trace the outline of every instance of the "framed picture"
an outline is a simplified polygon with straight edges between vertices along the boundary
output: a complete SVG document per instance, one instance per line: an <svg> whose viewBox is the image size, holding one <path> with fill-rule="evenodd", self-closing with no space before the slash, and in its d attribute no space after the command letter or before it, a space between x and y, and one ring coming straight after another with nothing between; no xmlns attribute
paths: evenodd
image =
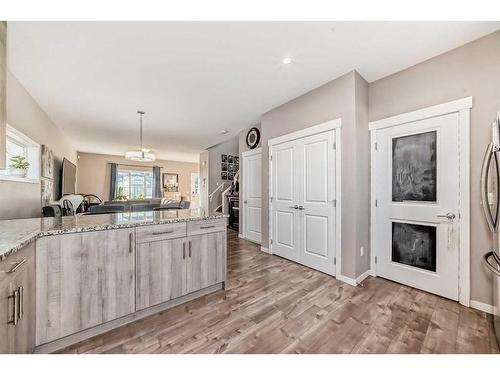
<svg viewBox="0 0 500 375"><path fill-rule="evenodd" d="M227 180L228 178L228 172L221 172L221 179L223 180Z"/></svg>
<svg viewBox="0 0 500 375"><path fill-rule="evenodd" d="M239 158L240 157L236 156L234 158L234 163L238 165L239 165Z"/></svg>
<svg viewBox="0 0 500 375"><path fill-rule="evenodd" d="M221 162L223 163L227 163L228 161L228 155L224 154L222 154L221 157Z"/></svg>
<svg viewBox="0 0 500 375"><path fill-rule="evenodd" d="M51 179L55 178L54 177L54 158L52 150L50 150L47 146L43 145L42 144L41 151L41 177Z"/></svg>
<svg viewBox="0 0 500 375"><path fill-rule="evenodd" d="M228 163L234 163L234 156L230 155L228 157Z"/></svg>
<svg viewBox="0 0 500 375"><path fill-rule="evenodd" d="M230 172L234 172L235 169L235 165L233 164L229 164L228 167L228 171Z"/></svg>
<svg viewBox="0 0 500 375"><path fill-rule="evenodd" d="M228 171L228 164L226 163L221 163L221 170L224 171Z"/></svg>
<svg viewBox="0 0 500 375"><path fill-rule="evenodd" d="M171 190L174 189L178 189L178 174L170 173L163 173L163 188L167 189L169 191L178 191L176 190Z"/></svg>
<svg viewBox="0 0 500 375"><path fill-rule="evenodd" d="M228 175L228 180L233 180L235 175L235 173L233 172L229 172Z"/></svg>

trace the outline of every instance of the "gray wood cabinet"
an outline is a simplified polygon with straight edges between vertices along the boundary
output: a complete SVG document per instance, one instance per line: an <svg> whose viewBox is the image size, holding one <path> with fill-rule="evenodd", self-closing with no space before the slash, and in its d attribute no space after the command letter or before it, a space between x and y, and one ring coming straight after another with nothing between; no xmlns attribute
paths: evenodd
<svg viewBox="0 0 500 375"><path fill-rule="evenodd" d="M134 229L119 229L80 233L67 234L44 237L37 240L36 282L37 286L36 301L36 344L40 345L135 312L135 246Z"/></svg>
<svg viewBox="0 0 500 375"><path fill-rule="evenodd" d="M186 239L184 237L176 239L164 240L137 244L136 257L136 309L139 310L159 304L181 296L185 294L185 290L186 268L185 264L186 250Z"/></svg>
<svg viewBox="0 0 500 375"><path fill-rule="evenodd" d="M7 108L6 103L7 69L7 21L0 21L0 169L6 169L6 132L7 114L6 116Z"/></svg>
<svg viewBox="0 0 500 375"><path fill-rule="evenodd" d="M225 244L226 244L225 231L220 232L201 234L188 237L188 254L186 264L187 269L186 274L186 293L190 293L197 290L225 281L225 255L226 251Z"/></svg>
<svg viewBox="0 0 500 375"><path fill-rule="evenodd" d="M35 244L31 243L11 256L5 261L0 264L0 353L32 353L35 346L35 267L34 250Z"/></svg>

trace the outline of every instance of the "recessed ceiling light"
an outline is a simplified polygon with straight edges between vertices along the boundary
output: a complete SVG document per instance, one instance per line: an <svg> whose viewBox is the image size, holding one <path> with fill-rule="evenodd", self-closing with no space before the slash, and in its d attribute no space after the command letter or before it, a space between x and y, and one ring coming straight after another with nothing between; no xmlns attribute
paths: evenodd
<svg viewBox="0 0 500 375"><path fill-rule="evenodd" d="M228 130L224 129L220 131L220 135L221 133L223 135L228 133Z"/></svg>
<svg viewBox="0 0 500 375"><path fill-rule="evenodd" d="M282 60L283 64L285 64L286 65L291 63L292 61L293 60L289 57L287 57Z"/></svg>

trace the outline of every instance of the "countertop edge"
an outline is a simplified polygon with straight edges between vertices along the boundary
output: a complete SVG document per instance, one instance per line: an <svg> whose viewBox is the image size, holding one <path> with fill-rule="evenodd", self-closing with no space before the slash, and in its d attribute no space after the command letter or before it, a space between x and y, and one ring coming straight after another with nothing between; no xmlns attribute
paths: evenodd
<svg viewBox="0 0 500 375"><path fill-rule="evenodd" d="M10 256L37 239L43 237L66 234L91 232L105 230L122 229L156 225L181 223L184 222L203 221L207 221L228 218L230 215L224 214L205 217L187 218L166 219L153 222L139 222L116 224L110 224L71 228L65 229L55 229L35 232L17 241L7 250L1 253L0 254L0 262L5 261Z"/></svg>

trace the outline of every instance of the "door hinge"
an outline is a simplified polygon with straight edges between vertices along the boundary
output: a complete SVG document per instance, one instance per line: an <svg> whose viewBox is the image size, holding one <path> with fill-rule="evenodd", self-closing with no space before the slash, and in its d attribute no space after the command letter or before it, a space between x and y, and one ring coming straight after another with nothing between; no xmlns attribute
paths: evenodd
<svg viewBox="0 0 500 375"><path fill-rule="evenodd" d="M375 203L375 207L378 207L378 201L376 198Z"/></svg>
<svg viewBox="0 0 500 375"><path fill-rule="evenodd" d="M332 201L334 207L336 207L336 205L337 201L335 200Z"/></svg>
<svg viewBox="0 0 500 375"><path fill-rule="evenodd" d="M375 142L374 146L375 150L378 150L378 142Z"/></svg>
<svg viewBox="0 0 500 375"><path fill-rule="evenodd" d="M273 244L273 240L271 238L270 242L271 246Z"/></svg>
<svg viewBox="0 0 500 375"><path fill-rule="evenodd" d="M334 265L336 265L336 257L334 257Z"/></svg>
<svg viewBox="0 0 500 375"><path fill-rule="evenodd" d="M376 265L377 263L377 256L375 256L374 261Z"/></svg>
<svg viewBox="0 0 500 375"><path fill-rule="evenodd" d="M270 161L272 161L272 155L270 155Z"/></svg>
<svg viewBox="0 0 500 375"><path fill-rule="evenodd" d="M333 142L333 150L336 150L336 142Z"/></svg>
<svg viewBox="0 0 500 375"><path fill-rule="evenodd" d="M273 201L273 197L271 195L270 200L271 203Z"/></svg>

